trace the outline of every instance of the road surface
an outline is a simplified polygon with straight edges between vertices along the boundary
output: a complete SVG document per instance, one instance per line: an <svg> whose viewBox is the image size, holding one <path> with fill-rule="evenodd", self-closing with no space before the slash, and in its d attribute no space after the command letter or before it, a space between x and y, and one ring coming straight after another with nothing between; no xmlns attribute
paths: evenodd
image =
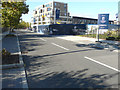
<svg viewBox="0 0 120 90"><path fill-rule="evenodd" d="M57 37L63 37L61 36L49 36L41 35L27 31L23 31L19 31L19 38L25 66L27 76L28 86L30 88L118 88L118 71L119 73L118 66L118 53L107 50L94 48L89 47L86 43L85 45L83 40L81 44L79 43L61 39Z"/></svg>

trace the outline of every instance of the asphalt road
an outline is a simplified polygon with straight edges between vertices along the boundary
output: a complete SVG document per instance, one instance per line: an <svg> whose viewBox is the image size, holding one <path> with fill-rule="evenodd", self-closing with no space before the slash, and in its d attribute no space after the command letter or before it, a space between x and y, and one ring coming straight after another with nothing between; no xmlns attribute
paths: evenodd
<svg viewBox="0 0 120 90"><path fill-rule="evenodd" d="M118 88L118 53L116 52L112 52L108 50L93 48L90 47L83 43L83 44L78 43L57 38L55 37L61 37L59 36L47 36L41 35L26 31L20 31L19 34L21 49L25 65L26 72L27 76L28 86L30 88Z"/></svg>

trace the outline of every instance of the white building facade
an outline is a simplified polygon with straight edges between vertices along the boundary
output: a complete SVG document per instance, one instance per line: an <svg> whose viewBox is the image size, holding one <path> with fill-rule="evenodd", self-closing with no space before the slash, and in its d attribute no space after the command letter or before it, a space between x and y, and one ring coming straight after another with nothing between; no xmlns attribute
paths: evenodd
<svg viewBox="0 0 120 90"><path fill-rule="evenodd" d="M118 21L120 25L120 0L118 3Z"/></svg>
<svg viewBox="0 0 120 90"><path fill-rule="evenodd" d="M50 2L45 4L38 7L34 10L33 16L31 22L31 26L34 27L35 27L35 25L37 30L37 26L43 25L59 24L68 24L72 23L72 18L70 17L70 13L68 11L68 4L66 3L60 2L52 1ZM56 20L56 9L60 10L60 14L59 19Z"/></svg>

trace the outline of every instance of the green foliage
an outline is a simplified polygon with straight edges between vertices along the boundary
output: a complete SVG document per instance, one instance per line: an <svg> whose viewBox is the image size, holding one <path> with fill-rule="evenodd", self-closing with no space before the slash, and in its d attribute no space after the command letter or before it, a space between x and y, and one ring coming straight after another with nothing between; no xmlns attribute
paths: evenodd
<svg viewBox="0 0 120 90"><path fill-rule="evenodd" d="M17 28L26 28L30 27L29 23L24 21L22 21L18 24Z"/></svg>
<svg viewBox="0 0 120 90"><path fill-rule="evenodd" d="M4 57L9 56L12 54L9 52L4 48L1 53L2 53L3 58Z"/></svg>
<svg viewBox="0 0 120 90"><path fill-rule="evenodd" d="M6 37L15 37L17 36L13 34L10 34L6 35Z"/></svg>
<svg viewBox="0 0 120 90"><path fill-rule="evenodd" d="M25 14L28 13L29 9L28 6L29 8L28 4L27 6L25 2L2 2L2 5L3 9L1 10L2 14L2 26L5 27L10 27L10 29L16 28L19 23L20 19L20 17L23 15L21 14Z"/></svg>
<svg viewBox="0 0 120 90"><path fill-rule="evenodd" d="M107 31L109 32L105 32L104 34L99 34L99 38L102 39L106 39L110 37L114 37L116 41L120 41L120 36L118 31ZM96 38L96 34L88 34L84 35L78 35L84 37Z"/></svg>

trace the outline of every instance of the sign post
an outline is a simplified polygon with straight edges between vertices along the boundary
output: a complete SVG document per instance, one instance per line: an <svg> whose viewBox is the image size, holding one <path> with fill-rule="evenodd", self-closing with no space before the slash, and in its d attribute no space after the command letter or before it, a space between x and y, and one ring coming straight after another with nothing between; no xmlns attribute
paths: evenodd
<svg viewBox="0 0 120 90"><path fill-rule="evenodd" d="M97 31L98 35L97 33L98 41L99 43L99 31L101 30L108 29L109 19L109 14L99 14L98 17L98 33Z"/></svg>

